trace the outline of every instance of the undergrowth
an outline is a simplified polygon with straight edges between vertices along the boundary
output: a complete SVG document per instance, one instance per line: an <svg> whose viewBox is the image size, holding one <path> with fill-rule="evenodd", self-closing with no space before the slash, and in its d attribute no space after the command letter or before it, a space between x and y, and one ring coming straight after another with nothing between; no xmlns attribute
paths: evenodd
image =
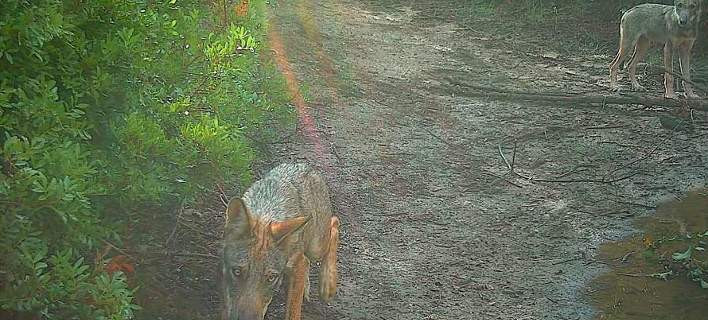
<svg viewBox="0 0 708 320"><path fill-rule="evenodd" d="M112 1L8 0L0 2L0 140L2 165L0 183L0 315L14 317L24 314L49 319L131 319L137 307L132 301L135 292L125 279L129 268L107 268L116 253L107 248L120 243L127 222L149 224L148 207L152 217L171 214L175 207L191 202L217 185L250 182L250 164L258 155L252 144L274 138L274 127L293 121L282 79L262 58L265 36L264 0L251 1L251 11L238 18L231 9L225 15L199 1Z"/></svg>

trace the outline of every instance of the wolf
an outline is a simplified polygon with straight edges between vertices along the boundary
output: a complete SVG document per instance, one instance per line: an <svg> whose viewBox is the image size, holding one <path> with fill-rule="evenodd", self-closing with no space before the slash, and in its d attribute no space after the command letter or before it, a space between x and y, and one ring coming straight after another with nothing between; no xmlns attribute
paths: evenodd
<svg viewBox="0 0 708 320"><path fill-rule="evenodd" d="M309 301L309 270L311 261L321 261L319 295L323 301L329 302L336 293L337 281L337 249L339 242L339 220L332 212L329 189L323 177L309 165L300 163L285 163L274 168L245 192L242 198L234 198L229 201L226 212L222 269L225 307L222 316L223 320L262 320L274 294L285 280L287 284L286 320L300 320L303 297Z"/></svg>
<svg viewBox="0 0 708 320"><path fill-rule="evenodd" d="M652 43L663 44L665 73L664 75L665 97L671 99L675 99L673 71L673 52L676 47L679 53L681 74L683 79L682 83L687 97L694 98L699 98L691 86L690 65L690 58L691 50L697 37L702 9L702 0L675 0L673 6L657 4L643 4L635 6L623 14L620 25L620 42L617 54L610 66L610 88L617 90L617 75L620 64L624 61L629 51L634 50L629 63L629 76L633 90L643 91L646 89L638 83L636 77L636 64L643 59Z"/></svg>

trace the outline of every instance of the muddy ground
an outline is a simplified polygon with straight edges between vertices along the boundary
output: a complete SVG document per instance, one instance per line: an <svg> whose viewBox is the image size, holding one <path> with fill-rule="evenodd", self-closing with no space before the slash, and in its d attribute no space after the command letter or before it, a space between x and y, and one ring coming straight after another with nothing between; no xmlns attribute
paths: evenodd
<svg viewBox="0 0 708 320"><path fill-rule="evenodd" d="M278 33L305 95L306 107L298 114L313 117L314 132L305 120L282 143L260 146L270 155L256 170L257 177L281 161L296 160L309 162L326 172L333 194L333 203L342 222L339 295L326 307L316 296L304 306L305 319L590 319L594 313L587 301L588 282L607 268L596 257L598 245L628 235L632 218L652 213L657 205L706 184L708 145L704 114L698 113L693 132L673 131L662 128L657 118L670 110L632 105L589 106L499 101L464 97L465 89L451 83L462 83L545 92L607 92L607 66L615 50L570 50L583 45L574 42L554 47L543 45L550 35L506 28L504 20L472 11L461 20L456 0L418 1L284 0L272 8L271 29ZM221 304L217 271L223 207L217 198L204 208L186 211L168 244L166 256L141 299L147 306L143 318L161 315L163 319L216 318ZM282 319L283 296L276 298L267 319ZM648 88L660 95L660 78L648 78ZM244 190L225 190L231 196Z"/></svg>

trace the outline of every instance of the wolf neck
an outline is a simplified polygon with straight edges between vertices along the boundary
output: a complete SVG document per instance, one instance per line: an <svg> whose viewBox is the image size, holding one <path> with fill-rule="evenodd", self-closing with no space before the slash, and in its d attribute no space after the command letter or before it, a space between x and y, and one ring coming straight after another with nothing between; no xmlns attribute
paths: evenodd
<svg viewBox="0 0 708 320"><path fill-rule="evenodd" d="M264 179L254 184L244 195L243 199L252 214L258 219L266 222L271 221L283 221L297 216L300 211L298 199L298 191L292 184L274 179Z"/></svg>

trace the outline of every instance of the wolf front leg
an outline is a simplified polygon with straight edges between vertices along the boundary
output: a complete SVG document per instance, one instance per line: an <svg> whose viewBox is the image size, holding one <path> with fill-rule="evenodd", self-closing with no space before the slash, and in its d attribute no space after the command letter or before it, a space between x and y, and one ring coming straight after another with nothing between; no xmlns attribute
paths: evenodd
<svg viewBox="0 0 708 320"><path fill-rule="evenodd" d="M670 99L675 99L676 95L674 91L673 64L673 45L670 40L665 43L664 48L664 62L665 72L664 76L665 94L665 98Z"/></svg>
<svg viewBox="0 0 708 320"><path fill-rule="evenodd" d="M305 255L305 264L304 285L304 300L308 302L310 302L310 294L309 296L310 288L310 282L309 273L311 265L310 260Z"/></svg>
<svg viewBox="0 0 708 320"><path fill-rule="evenodd" d="M323 261L322 267L320 271L320 298L326 302L330 301L336 293L337 285L337 250L339 243L339 227L340 223L338 217L334 216L330 218L329 235Z"/></svg>
<svg viewBox="0 0 708 320"><path fill-rule="evenodd" d="M678 46L680 62L680 66L682 77L682 83L686 96L690 98L700 98L694 91L691 83L690 66L691 50L693 46L694 42L693 40L687 40Z"/></svg>
<svg viewBox="0 0 708 320"><path fill-rule="evenodd" d="M288 287L286 313L286 320L300 320L305 286L305 278L308 272L307 267L308 264L303 252L296 255L288 277Z"/></svg>

